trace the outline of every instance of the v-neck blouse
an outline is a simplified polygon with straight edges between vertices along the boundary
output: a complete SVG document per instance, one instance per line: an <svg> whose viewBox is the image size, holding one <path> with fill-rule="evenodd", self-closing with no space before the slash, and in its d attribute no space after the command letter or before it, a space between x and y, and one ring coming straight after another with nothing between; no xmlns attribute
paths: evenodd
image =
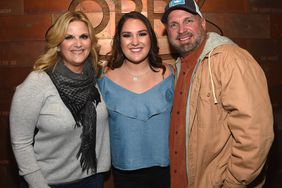
<svg viewBox="0 0 282 188"><path fill-rule="evenodd" d="M168 139L169 135L170 115L172 107L174 84L174 76L172 73L167 78L148 90L142 93L135 93L120 86L105 76L104 76L97 81L106 104L109 114L110 137L112 158L113 167L123 170L132 170L154 166L168 166L169 164Z"/></svg>

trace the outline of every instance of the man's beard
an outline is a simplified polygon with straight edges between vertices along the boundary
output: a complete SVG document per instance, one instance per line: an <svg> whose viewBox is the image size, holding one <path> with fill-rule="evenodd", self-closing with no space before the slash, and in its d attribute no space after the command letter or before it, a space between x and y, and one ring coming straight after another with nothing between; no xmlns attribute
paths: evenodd
<svg viewBox="0 0 282 188"><path fill-rule="evenodd" d="M194 42L191 43L191 42L183 44L177 45L173 44L175 43L170 43L171 45L181 57L183 57L189 54L198 48L201 43L204 39L205 33L204 31L200 31L198 36L197 37Z"/></svg>

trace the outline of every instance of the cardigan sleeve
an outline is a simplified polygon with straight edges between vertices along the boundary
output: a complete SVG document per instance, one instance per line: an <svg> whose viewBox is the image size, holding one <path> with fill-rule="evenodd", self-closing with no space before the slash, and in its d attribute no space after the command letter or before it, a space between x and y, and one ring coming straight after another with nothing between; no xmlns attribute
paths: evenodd
<svg viewBox="0 0 282 188"><path fill-rule="evenodd" d="M34 133L40 112L42 106L44 102L44 96L42 80L44 75L41 73L35 72L31 72L24 82L16 88L16 91L13 97L11 106L10 115L10 130L12 147L18 166L19 170L19 174L23 176L28 183L30 187L43 188L49 187L41 172L36 160L33 148L33 141Z"/></svg>

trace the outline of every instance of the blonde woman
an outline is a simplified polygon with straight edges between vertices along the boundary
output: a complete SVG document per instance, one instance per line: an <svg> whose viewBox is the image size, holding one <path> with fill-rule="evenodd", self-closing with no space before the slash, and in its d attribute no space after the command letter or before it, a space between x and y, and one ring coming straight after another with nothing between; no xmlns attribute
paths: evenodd
<svg viewBox="0 0 282 188"><path fill-rule="evenodd" d="M108 116L106 108L102 98L96 86L96 77L98 57L97 56L97 45L92 26L86 15L81 12L71 12L69 11L61 15L47 31L46 34L47 52L44 54L35 62L34 69L22 84L18 86L13 98L10 117L11 140L13 149L18 165L20 174L25 179L20 187L45 188L69 188L73 187L78 188L103 188L103 172L108 171L110 166L108 120Z"/></svg>

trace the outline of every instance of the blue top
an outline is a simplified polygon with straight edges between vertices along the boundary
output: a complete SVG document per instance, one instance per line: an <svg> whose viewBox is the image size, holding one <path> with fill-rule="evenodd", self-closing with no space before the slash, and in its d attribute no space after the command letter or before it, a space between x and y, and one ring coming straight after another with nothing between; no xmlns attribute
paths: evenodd
<svg viewBox="0 0 282 188"><path fill-rule="evenodd" d="M172 107L174 86L174 75L172 74L149 90L140 94L134 93L118 85L105 76L97 81L106 104L109 114L110 138L112 161L113 167L123 170L132 170L156 166L162 166L164 167L169 165L169 135L170 115Z"/></svg>

